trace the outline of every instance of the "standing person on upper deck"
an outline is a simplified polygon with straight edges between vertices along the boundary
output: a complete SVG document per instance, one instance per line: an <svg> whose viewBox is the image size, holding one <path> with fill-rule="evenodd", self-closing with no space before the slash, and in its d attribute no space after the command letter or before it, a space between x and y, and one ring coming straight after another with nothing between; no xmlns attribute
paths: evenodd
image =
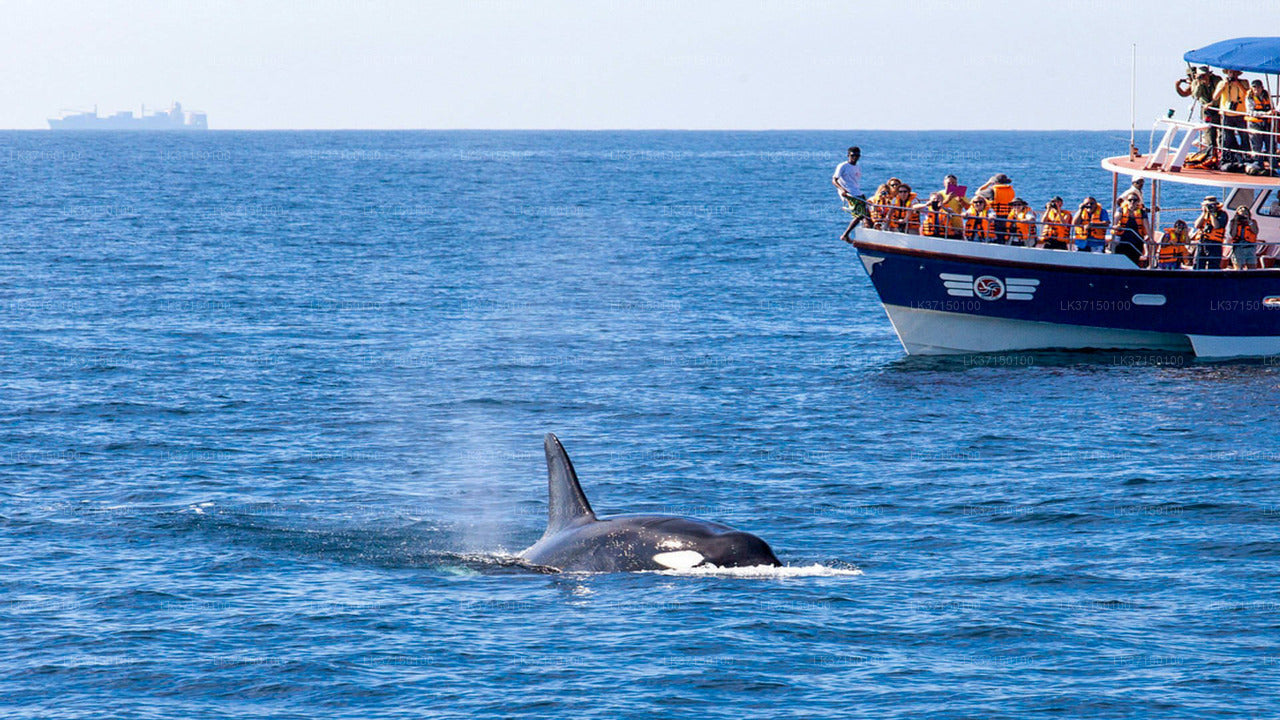
<svg viewBox="0 0 1280 720"><path fill-rule="evenodd" d="M1195 222L1193 235L1194 245L1195 269L1220 269L1223 265L1223 242L1228 222L1227 214L1222 210L1215 196L1206 196L1202 202L1202 212Z"/></svg>
<svg viewBox="0 0 1280 720"><path fill-rule="evenodd" d="M1195 100L1201 104L1202 110L1201 116L1203 122L1209 124L1207 132L1210 150L1218 149L1219 130L1217 126L1221 121L1221 116L1213 105L1215 92L1220 79L1216 74L1212 73L1208 66L1201 66L1192 84L1191 93Z"/></svg>
<svg viewBox="0 0 1280 720"><path fill-rule="evenodd" d="M1242 205L1236 208L1235 215L1230 222L1227 234L1231 242L1231 265L1234 270L1258 268L1258 261L1256 247L1258 229L1257 222L1252 219L1248 206Z"/></svg>
<svg viewBox="0 0 1280 720"><path fill-rule="evenodd" d="M1264 86L1261 80L1255 79L1252 83L1247 98L1249 114L1246 119L1250 139L1251 149L1255 154L1250 161L1260 163L1263 169L1270 173L1275 171L1276 167L1270 155L1272 151L1274 125L1273 108L1269 92Z"/></svg>
<svg viewBox="0 0 1280 720"><path fill-rule="evenodd" d="M1249 84L1240 78L1241 71L1228 68L1226 79L1220 81L1213 95L1213 102L1217 105L1224 127L1223 145L1229 150L1240 150L1247 149L1248 143L1244 135L1246 98L1249 91Z"/></svg>
<svg viewBox="0 0 1280 720"><path fill-rule="evenodd" d="M995 243L1007 243L1009 239L1008 217L1012 208L1012 203L1016 196L1011 180L1006 174L1001 173L994 176L981 186L976 193L976 197L984 197L988 199L991 213L994 218Z"/></svg>
<svg viewBox="0 0 1280 720"><path fill-rule="evenodd" d="M840 196L853 217L851 222L840 238L849 243L849 235L866 216L866 207L865 196L860 188L862 171L857 165L860 158L860 147L853 146L848 148L846 161L838 165L832 177L832 182L837 188Z"/></svg>

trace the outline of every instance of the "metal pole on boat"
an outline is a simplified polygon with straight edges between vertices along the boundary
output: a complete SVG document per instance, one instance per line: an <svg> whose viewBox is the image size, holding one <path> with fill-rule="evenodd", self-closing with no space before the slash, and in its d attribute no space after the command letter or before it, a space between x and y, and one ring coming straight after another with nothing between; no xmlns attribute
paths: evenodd
<svg viewBox="0 0 1280 720"><path fill-rule="evenodd" d="M1131 123L1130 150L1131 156L1136 146L1135 140L1136 124L1136 43L1132 44L1131 69Z"/></svg>
<svg viewBox="0 0 1280 720"><path fill-rule="evenodd" d="M1150 190L1150 199L1151 217L1147 227L1148 267L1153 268L1157 267L1159 248L1156 243L1156 230L1159 215L1158 204L1158 195L1159 179L1153 179Z"/></svg>
<svg viewBox="0 0 1280 720"><path fill-rule="evenodd" d="M1117 211L1118 187L1118 172L1112 172L1113 180L1111 200L1111 214L1113 222Z"/></svg>

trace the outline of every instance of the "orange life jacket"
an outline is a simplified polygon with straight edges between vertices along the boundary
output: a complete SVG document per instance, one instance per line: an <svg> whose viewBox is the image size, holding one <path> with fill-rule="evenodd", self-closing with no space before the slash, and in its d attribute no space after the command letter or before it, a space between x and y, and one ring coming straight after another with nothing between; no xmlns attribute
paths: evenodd
<svg viewBox="0 0 1280 720"><path fill-rule="evenodd" d="M1251 244L1256 242L1257 234L1253 228L1251 222L1237 222L1232 237L1233 244L1244 243L1249 243Z"/></svg>
<svg viewBox="0 0 1280 720"><path fill-rule="evenodd" d="M914 224L915 212L910 209L917 199L916 193L910 193L907 198L896 196L887 203L891 206L888 211L887 220L891 229L900 232L906 232L909 225Z"/></svg>
<svg viewBox="0 0 1280 720"><path fill-rule="evenodd" d="M990 241L992 237L992 222L988 214L985 210L980 211L972 207L964 211L964 236L966 240Z"/></svg>
<svg viewBox="0 0 1280 720"><path fill-rule="evenodd" d="M1225 222L1223 227L1213 228L1211 224L1211 215L1202 215L1197 221L1196 226L1197 230L1203 230L1204 234L1201 238L1201 242L1222 243L1225 235ZM1220 211L1214 215L1226 215Z"/></svg>
<svg viewBox="0 0 1280 720"><path fill-rule="evenodd" d="M1065 241L1069 238L1072 216L1067 210L1050 208L1045 211L1043 218L1044 225L1042 229L1041 238L1047 240Z"/></svg>
<svg viewBox="0 0 1280 720"><path fill-rule="evenodd" d="M1146 223L1145 218L1141 210L1128 210L1123 207L1117 213L1117 227L1124 228L1131 222L1136 224L1138 234L1145 239L1147 232Z"/></svg>
<svg viewBox="0 0 1280 720"><path fill-rule="evenodd" d="M1269 94L1265 89L1260 92L1257 92L1251 89L1248 98L1251 108L1251 114L1245 118L1249 123L1256 124L1263 124L1269 119L1262 116L1272 112L1272 105Z"/></svg>
<svg viewBox="0 0 1280 720"><path fill-rule="evenodd" d="M891 204L893 197L886 191L882 191L879 189L872 196L868 202L869 213L873 222L878 223L886 219L890 210L885 206Z"/></svg>
<svg viewBox="0 0 1280 720"><path fill-rule="evenodd" d="M1073 236L1076 240L1105 240L1106 227L1101 224L1101 208L1097 208L1092 212L1082 209L1076 217Z"/></svg>
<svg viewBox="0 0 1280 720"><path fill-rule="evenodd" d="M1188 249L1186 244L1189 238L1189 233L1185 229L1180 232L1175 228L1171 227L1165 230L1160 242L1159 257L1159 262L1184 261L1188 259L1189 255Z"/></svg>
<svg viewBox="0 0 1280 720"><path fill-rule="evenodd" d="M921 235L932 237L948 237L950 227L946 210L938 209L940 210L925 210L923 214L924 216L921 228Z"/></svg>
<svg viewBox="0 0 1280 720"><path fill-rule="evenodd" d="M992 186L993 196L990 206L990 210L999 218L1003 219L1008 217L1011 209L1011 204L1015 197L1015 193L1012 185L1006 184L996 184Z"/></svg>
<svg viewBox="0 0 1280 720"><path fill-rule="evenodd" d="M1035 213L1028 208L1022 208L1011 213L1010 219L1014 221L1014 234L1025 244L1029 244L1034 237Z"/></svg>

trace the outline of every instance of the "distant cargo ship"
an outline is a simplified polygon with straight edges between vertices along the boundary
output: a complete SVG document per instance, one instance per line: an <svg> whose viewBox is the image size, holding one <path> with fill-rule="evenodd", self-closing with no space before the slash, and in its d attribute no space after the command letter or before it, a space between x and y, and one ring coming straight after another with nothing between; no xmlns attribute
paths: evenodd
<svg viewBox="0 0 1280 720"><path fill-rule="evenodd" d="M50 118L48 122L51 130L208 130L207 116L204 112L184 111L180 103L176 102L168 111L161 110L151 114L146 114L144 106L142 113L136 116L132 111L120 111L108 116L98 116L96 105L93 112L76 112L64 113L60 118Z"/></svg>

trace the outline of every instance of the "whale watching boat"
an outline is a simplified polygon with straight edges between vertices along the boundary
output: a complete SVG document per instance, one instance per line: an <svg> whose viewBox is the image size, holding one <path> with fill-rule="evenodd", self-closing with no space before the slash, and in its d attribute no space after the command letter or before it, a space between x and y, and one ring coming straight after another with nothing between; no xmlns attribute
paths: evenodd
<svg viewBox="0 0 1280 720"><path fill-rule="evenodd" d="M1014 221L997 214L973 222L974 234L959 213L928 223L928 205L892 206L868 202L868 215L851 240L907 354L955 354L1034 350L1135 349L1186 352L1205 359L1280 355L1280 179L1277 175L1277 115L1268 108L1253 118L1254 98L1245 106L1242 95L1238 113L1225 109L1195 114L1195 120L1159 119L1152 134L1162 139L1145 155L1130 143L1129 154L1101 159L1101 167L1112 174L1112 218L1116 217L1120 176L1144 180L1147 188L1134 190L1146 208L1145 237L1102 224L1059 226L1065 242L1048 243L1038 240L1055 224L1038 217L1021 239L1011 230ZM1184 53L1186 63L1221 68L1230 80L1238 72L1262 74L1266 101L1272 99L1272 81L1280 82L1280 38L1237 38ZM1218 211L1233 219L1243 206L1256 224L1255 233L1233 236L1235 228L1195 230L1201 209L1161 207L1161 189L1171 183L1221 199ZM1177 220L1187 223L1191 235L1180 243L1183 261L1167 262L1164 231ZM1132 241L1128 253L1116 251L1124 231ZM1248 133L1233 136L1246 122L1226 115L1249 116ZM1236 255L1235 246L1247 242L1252 246ZM962 188L957 205L969 205Z"/></svg>

